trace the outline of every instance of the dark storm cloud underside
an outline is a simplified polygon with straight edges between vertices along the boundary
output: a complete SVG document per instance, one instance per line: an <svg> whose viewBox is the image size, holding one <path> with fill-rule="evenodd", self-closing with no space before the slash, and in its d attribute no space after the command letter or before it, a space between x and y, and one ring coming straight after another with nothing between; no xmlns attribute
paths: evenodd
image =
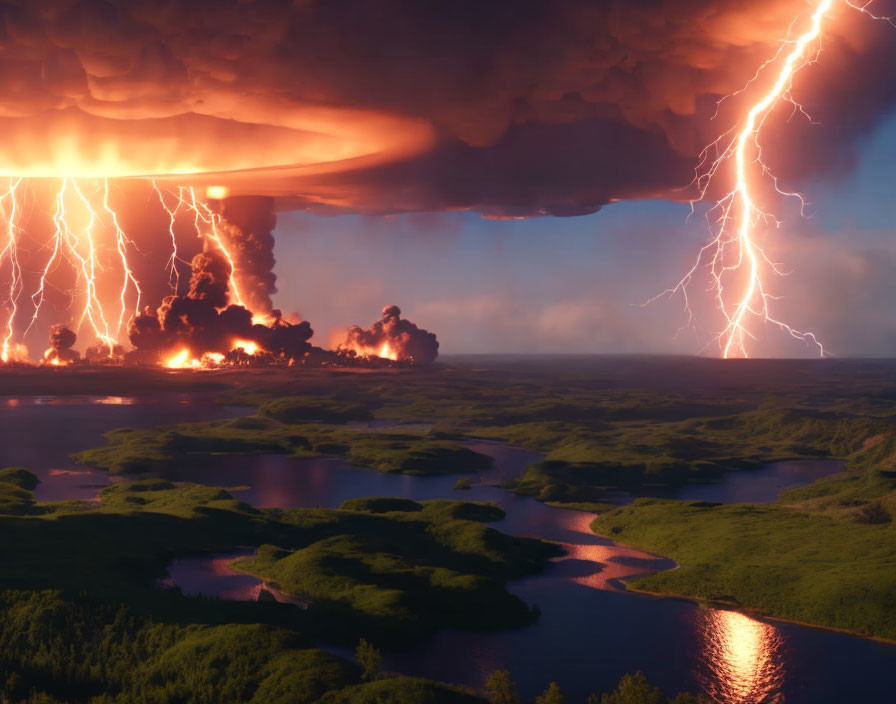
<svg viewBox="0 0 896 704"><path fill-rule="evenodd" d="M68 108L128 119L200 109L211 95L225 114L232 101L275 98L282 104L313 104L359 108L428 120L440 135L433 150L406 163L295 181L284 186L286 202L319 209L340 208L370 212L473 207L495 216L584 213L612 200L661 196L684 198L698 150L731 123L708 121L717 95L739 89L806 5L795 0L760 0L747 9L740 0L625 1L619 0L458 0L449 4L403 0L254 1L230 0L119 1L22 0L3 5L0 39L0 108L21 115ZM800 123L779 138L786 148L774 164L789 180L850 165L857 138L877 123L896 101L896 30L859 16L846 27L826 26L823 60L798 81L799 96L822 125ZM878 13L896 12L893 0L874 5Z"/></svg>

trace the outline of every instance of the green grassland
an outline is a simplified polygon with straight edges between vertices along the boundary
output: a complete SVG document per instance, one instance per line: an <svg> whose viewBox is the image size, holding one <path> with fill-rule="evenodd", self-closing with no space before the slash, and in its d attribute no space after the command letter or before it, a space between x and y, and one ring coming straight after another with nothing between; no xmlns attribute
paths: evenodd
<svg viewBox="0 0 896 704"><path fill-rule="evenodd" d="M159 473L174 463L209 461L209 455L221 453L275 453L301 457L329 455L343 457L350 463L383 471L416 475L433 475L479 471L491 465L490 457L472 451L437 433L358 429L320 423L301 423L283 422L263 414L265 405L257 415L210 422L182 424L150 430L123 428L106 434L107 445L75 454L80 463L114 472L141 473Z"/></svg>
<svg viewBox="0 0 896 704"><path fill-rule="evenodd" d="M858 523L824 513L808 512L780 505L720 504L642 499L631 505L601 515L593 524L594 530L627 544L671 556L681 567L632 581L632 587L658 593L678 595L755 610L782 618L896 640L896 532L892 524L875 525Z"/></svg>
<svg viewBox="0 0 896 704"><path fill-rule="evenodd" d="M363 620L370 633L389 629L414 630L448 624L466 628L490 628L525 623L534 617L526 606L503 589L505 580L536 571L554 551L547 545L521 541L485 527L482 522L501 519L504 512L494 506L440 500L421 503L399 499L369 499L344 502L339 515L342 521L360 524L352 530L331 529L332 535L296 550L263 544L256 556L235 562L236 568L260 576L290 595L304 597L320 608L347 613L355 621Z"/></svg>
<svg viewBox="0 0 896 704"><path fill-rule="evenodd" d="M364 380L362 393L375 417L432 422L441 433L498 439L544 453L545 460L528 468L510 488L558 506L588 508L600 513L594 531L676 560L681 568L634 581L633 588L727 603L781 617L896 640L896 526L896 393L892 361L749 361L729 363L692 359L564 360L563 365L547 360L498 361L483 357L444 367L438 376L412 376L402 381L400 393L389 380ZM836 457L845 461L845 471L805 487L785 492L777 503L765 506L719 506L645 499L616 510L603 503L608 489L717 480L723 472L758 466L771 460ZM256 404L265 393L263 385L254 389Z"/></svg>
<svg viewBox="0 0 896 704"><path fill-rule="evenodd" d="M356 499L337 509L261 510L235 500L224 489L156 480L118 483L101 491L99 506L88 502L37 503L31 492L37 478L25 469L0 470L0 637L0 673L5 701L119 703L138 701L166 703L277 702L480 702L471 692L408 677L363 683L355 665L313 647L317 641L351 645L361 636L386 645L413 641L441 626L500 628L528 623L538 614L504 589L506 580L539 571L560 549L549 543L504 535L486 524L504 516L494 505L449 501L415 502L399 499ZM229 549L260 545L258 558L244 561L241 568L269 579L274 572L281 587L311 599L307 610L273 602L231 602L185 597L176 589L157 589L154 585L173 556Z"/></svg>
<svg viewBox="0 0 896 704"><path fill-rule="evenodd" d="M415 639L443 625L501 628L527 623L537 615L503 588L507 580L539 571L559 549L548 543L504 535L485 524L504 516L495 506L453 501L412 502L378 499L350 501L340 509L259 509L235 500L223 489L155 480L117 484L102 490L100 507L72 503L36 504L24 496L0 522L5 539L0 549L4 569L0 577L0 589L59 589L113 599L125 596L151 605L159 593L151 587L171 557L180 554L231 550L238 546L262 546L256 559L243 561L241 568L277 582L283 590L309 598L313 604L301 618L349 642L362 634L382 641ZM471 619L471 610L482 608L491 618ZM16 496L31 493L18 487Z"/></svg>
<svg viewBox="0 0 896 704"><path fill-rule="evenodd" d="M729 361L665 358L506 360L467 357L425 370L357 374L323 370L254 370L203 377L201 388L219 390L221 402L246 406L242 418L109 433L105 446L78 454L79 462L110 470L161 476L172 463L213 462L217 453L271 452L298 456L333 455L378 471L435 474L481 470L489 461L460 444L468 438L491 438L540 452L546 456L510 485L513 490L556 505L600 512L592 528L604 536L676 559L681 568L635 580L632 588L714 602L877 637L896 640L896 382L896 365L886 361ZM22 645L20 660L0 660L0 666L58 698L69 684L98 702L179 701L467 702L470 694L407 678L363 683L350 665L321 654L311 644L323 639L352 645L360 635L387 644L411 641L442 625L502 627L526 622L535 616L503 589L508 579L537 570L554 551L550 546L509 538L488 527L496 508L462 502L382 499L347 502L338 509L261 510L237 501L221 489L149 479L104 489L99 507L70 502L49 505L34 502L34 475L15 470L0 472L2 636ZM784 494L774 505L723 505L643 499L619 509L604 504L607 489L716 480L725 472L791 458L841 458L846 471ZM276 603L229 604L150 588L173 555L230 549L256 545L258 553L237 566L311 602L308 611ZM372 429L350 423L372 419L397 421L393 429ZM267 638L276 645L255 655L239 645ZM46 665L38 643L61 634ZM86 650L62 657L75 632ZM115 631L122 603L130 625ZM105 651L120 669L112 672L100 661ZM95 374L88 388L103 392Z"/></svg>
<svg viewBox="0 0 896 704"><path fill-rule="evenodd" d="M417 452L441 457L463 437L493 438L546 455L509 485L514 491L557 505L601 512L595 531L674 559L682 568L639 580L633 587L726 602L784 617L883 637L896 638L892 618L896 580L896 549L891 518L896 510L896 395L892 361L721 361L696 359L512 360L468 358L430 370L395 374L323 374L288 377L264 375L233 383L221 399L255 409L255 416L148 431L115 431L105 447L82 453L80 460L95 466L133 471L202 451L255 451L341 455L360 465L391 471L422 471ZM666 501L642 501L616 511L606 504L607 490L648 485L716 481L724 472L794 458L841 458L847 470L805 488L786 492L776 505L747 507L708 506ZM265 556L258 568L300 588L291 571L317 560L312 552ZM376 431L336 424L370 417L431 425L429 432ZM458 455L434 471L470 465ZM375 572L377 564L355 564L358 571Z"/></svg>
<svg viewBox="0 0 896 704"><path fill-rule="evenodd" d="M798 431L787 432L792 448L799 446L846 458L846 470L806 486L783 492L777 503L769 505L724 505L695 502L644 500L602 514L592 525L595 531L636 546L674 558L681 568L633 581L633 588L731 604L785 618L896 641L896 527L892 519L896 510L896 429L886 419L857 416L807 420ZM778 420L776 432L784 433L792 425Z"/></svg>

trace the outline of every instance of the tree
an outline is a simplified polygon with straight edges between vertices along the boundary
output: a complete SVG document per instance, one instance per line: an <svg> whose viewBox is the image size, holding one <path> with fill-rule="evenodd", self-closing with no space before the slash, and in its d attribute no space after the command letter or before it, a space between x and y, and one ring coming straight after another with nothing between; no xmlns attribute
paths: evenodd
<svg viewBox="0 0 896 704"><path fill-rule="evenodd" d="M510 676L509 672L505 670L498 670L491 673L486 682L486 689L490 697L493 704L520 704L520 697L516 686Z"/></svg>
<svg viewBox="0 0 896 704"><path fill-rule="evenodd" d="M652 687L642 672L638 671L634 675L630 674L623 676L614 692L602 695L601 704L664 704L667 700L658 687Z"/></svg>
<svg viewBox="0 0 896 704"><path fill-rule="evenodd" d="M362 669L362 679L366 681L372 681L379 678L382 656L381 652L370 643L362 638L359 643L356 649L356 657L358 664Z"/></svg>
<svg viewBox="0 0 896 704"><path fill-rule="evenodd" d="M556 682L551 682L547 690L536 698L535 704L566 704L566 700L559 686Z"/></svg>

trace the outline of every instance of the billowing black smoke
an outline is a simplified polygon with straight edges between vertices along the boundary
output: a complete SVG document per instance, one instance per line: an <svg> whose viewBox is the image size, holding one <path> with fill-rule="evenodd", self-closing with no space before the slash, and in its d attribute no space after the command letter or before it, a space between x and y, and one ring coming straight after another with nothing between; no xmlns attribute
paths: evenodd
<svg viewBox="0 0 896 704"><path fill-rule="evenodd" d="M50 347L44 352L44 360L48 363L66 364L77 362L80 358L78 352L72 349L77 339L76 333L63 324L52 325L49 331L49 341Z"/></svg>
<svg viewBox="0 0 896 704"><path fill-rule="evenodd" d="M337 347L339 353L348 356L374 356L409 362L416 364L431 364L438 355L439 344L435 334L421 328L412 322L401 318L401 310L396 306L392 305L384 308L382 312L382 318L374 323L368 330L355 325L347 330L345 341Z"/></svg>
<svg viewBox="0 0 896 704"><path fill-rule="evenodd" d="M240 292L246 306L256 313L269 314L273 308L271 296L276 293L276 276L273 271L275 264L273 231L276 225L273 198L257 196L236 196L224 200L222 204L223 229L236 265L236 275L240 283Z"/></svg>
<svg viewBox="0 0 896 704"><path fill-rule="evenodd" d="M134 361L157 363L163 354L187 348L192 357L200 357L207 352L225 354L234 348L236 341L254 341L261 349L283 360L294 361L302 359L310 349L309 339L313 332L308 322L291 323L286 321L278 310L270 311L265 325L253 323L253 312L244 306L229 304L230 296L229 285L231 272L229 263L223 255L216 251L209 250L196 255L191 262L191 274L189 292L183 296L167 296L155 312L149 307L131 321L128 332L131 343L136 349Z"/></svg>

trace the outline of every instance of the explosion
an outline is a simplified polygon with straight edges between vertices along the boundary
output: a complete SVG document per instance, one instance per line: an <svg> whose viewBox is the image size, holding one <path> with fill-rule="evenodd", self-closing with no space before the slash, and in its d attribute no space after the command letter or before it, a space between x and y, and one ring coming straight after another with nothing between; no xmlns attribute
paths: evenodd
<svg viewBox="0 0 896 704"><path fill-rule="evenodd" d="M760 66L750 83L757 81L765 70L779 63L773 83L749 109L742 125L722 135L701 153L697 171L696 184L703 200L716 174L733 161L734 187L712 205L706 216L711 229L716 228L716 234L699 252L694 264L677 284L659 295L683 294L689 319L693 320L687 291L698 271L708 268L716 306L723 316L724 326L714 340L719 343L722 358L749 357L748 341L757 339L751 325L755 321L771 324L792 337L814 346L821 357L826 352L813 332L804 332L777 318L771 310L776 297L768 289L767 281L771 275L781 275L782 271L760 246L758 238L764 225L780 225L779 221L758 204L759 181L764 177L769 180L775 194L797 198L804 205L801 196L781 190L775 176L763 160L760 139L763 126L776 107L785 102L804 116L809 116L792 94L793 77L806 66L816 61L821 49L819 44L823 26L837 0L818 0L811 14L809 26L795 37L788 36L774 57ZM894 21L869 13L867 4L860 6L844 0L844 4L877 20ZM799 21L797 17L791 27L791 33Z"/></svg>
<svg viewBox="0 0 896 704"><path fill-rule="evenodd" d="M382 309L382 318L366 330L354 325L347 331L345 339L337 347L337 354L351 359L358 358L377 358L395 361L401 360L421 364L430 364L437 358L439 344L434 334L401 317L401 311L397 306L391 305Z"/></svg>
<svg viewBox="0 0 896 704"><path fill-rule="evenodd" d="M21 243L32 238L21 220L24 195L46 191L48 184L12 179L0 202L6 217L6 240L0 261L0 271L7 274L2 362L27 361L23 339L39 321L63 309L69 322L49 326L50 345L41 362L55 366L78 364L151 364L173 369L211 369L236 366L305 365L318 361L329 364L353 364L375 357L402 364L430 363L436 358L438 345L434 335L401 318L397 306L384 309L384 318L367 331L352 327L346 335L352 342L334 354L319 349L312 360L312 328L308 322L274 308L271 296L276 292L272 233L277 221L272 197L242 196L203 200L194 187L167 188L150 179L151 200L164 212L168 231L150 242L168 241L164 270L169 292L155 305L148 305L146 283L137 275L134 261L145 255L129 235L112 202L110 180L88 181L66 177L57 182L52 193L53 210L49 240L26 252ZM85 331L97 341L85 350L83 358L73 347L79 334ZM38 259L33 290L27 288L23 257L31 263ZM190 238L182 240L185 222ZM184 256L199 249L188 261Z"/></svg>

